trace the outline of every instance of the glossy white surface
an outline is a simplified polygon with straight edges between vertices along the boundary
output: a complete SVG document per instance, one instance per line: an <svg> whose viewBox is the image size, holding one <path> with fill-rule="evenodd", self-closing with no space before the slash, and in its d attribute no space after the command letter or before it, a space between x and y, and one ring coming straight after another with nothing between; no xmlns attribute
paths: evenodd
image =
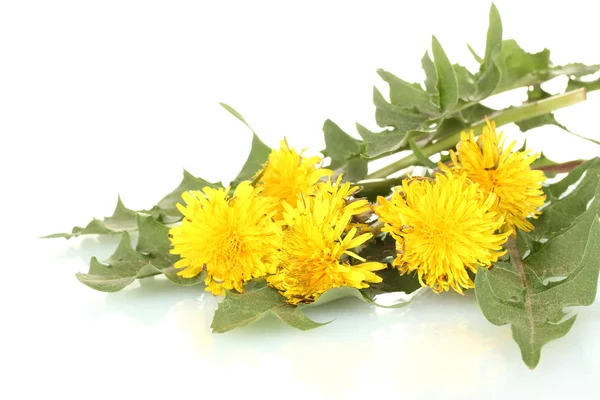
<svg viewBox="0 0 600 400"><path fill-rule="evenodd" d="M250 133L216 104L225 101L240 111L268 145L275 146L283 135L298 148L308 147L314 152L324 147L320 129L327 117L352 134L354 120L375 129L371 99L372 84L383 88L374 71L379 66L410 80L421 80L420 59L434 32L453 61L473 66L464 42L483 52L489 4L483 1L423 2L304 2L293 8L284 2L120 2L3 2L0 6L0 135L2 191L2 288L0 292L0 398L220 398L251 397L260 391L262 398L477 398L594 396L600 374L600 303L577 310L579 317L568 336L545 346L539 367L531 373L522 363L508 327L494 327L483 318L472 295L421 293L409 307L397 310L376 309L352 298L309 311L315 321L337 320L312 332L298 332L272 319L222 335L211 334L209 326L217 301L197 287L180 288L160 279L146 279L121 292L109 295L88 289L75 279L75 272L86 271L90 256L108 257L117 243L117 238L41 240L36 237L87 223L91 217L111 214L118 192L129 208L147 208L178 184L183 167L211 181L232 179L244 161L250 144ZM549 47L556 63L575 62L600 63L600 53L588 41L597 35L596 14L585 8L587 2L570 1L560 8L543 2L496 1L504 21L506 38L514 37L529 52ZM550 126L527 132L527 144L558 160L599 155L599 148ZM576 132L600 140L596 119L600 98L592 92L587 103L557 113L558 119ZM525 94L521 90L496 101L518 104ZM511 125L504 130L519 141L524 137Z"/></svg>

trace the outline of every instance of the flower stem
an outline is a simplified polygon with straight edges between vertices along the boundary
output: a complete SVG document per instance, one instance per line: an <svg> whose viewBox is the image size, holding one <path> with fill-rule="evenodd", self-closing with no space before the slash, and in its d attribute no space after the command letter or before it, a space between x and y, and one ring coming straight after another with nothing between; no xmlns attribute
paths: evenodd
<svg viewBox="0 0 600 400"><path fill-rule="evenodd" d="M521 106L499 111L487 117L494 121L498 127L510 123L517 122L536 117L546 114L555 110L579 103L586 100L586 91L583 87L569 92L526 104ZM366 179L384 178L400 170L408 167L419 162L414 154L411 154L406 157L395 162L368 175ZM452 133L443 139L429 145L420 150L427 157L435 154L441 151L453 148L459 142L461 133L464 129ZM477 136L482 130L487 121L483 120L465 129L472 129Z"/></svg>

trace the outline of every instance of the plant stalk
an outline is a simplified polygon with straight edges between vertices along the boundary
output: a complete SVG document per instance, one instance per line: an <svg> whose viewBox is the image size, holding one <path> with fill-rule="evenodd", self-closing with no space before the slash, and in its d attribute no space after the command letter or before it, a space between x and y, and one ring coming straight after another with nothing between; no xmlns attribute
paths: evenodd
<svg viewBox="0 0 600 400"><path fill-rule="evenodd" d="M517 122L543 115L558 109L566 107L582 102L586 100L586 91L583 87L569 92L553 96L549 98L526 104L521 106L499 111L489 116L489 120L493 120L498 127L511 123ZM475 135L480 134L486 124L485 119L472 125L468 128L455 132L444 138L421 149L422 153L428 157L433 155L441 151L455 147L460 139L461 132L468 129L474 131ZM411 154L406 157L376 171L368 175L365 179L385 178L394 173L417 163L418 161L414 154Z"/></svg>

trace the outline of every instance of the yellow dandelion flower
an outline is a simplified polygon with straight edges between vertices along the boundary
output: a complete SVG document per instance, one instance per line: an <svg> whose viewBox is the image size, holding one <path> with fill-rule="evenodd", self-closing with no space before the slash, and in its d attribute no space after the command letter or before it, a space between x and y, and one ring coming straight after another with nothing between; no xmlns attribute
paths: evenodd
<svg viewBox="0 0 600 400"><path fill-rule="evenodd" d="M476 141L473 132L469 134L463 131L461 141L457 147L458 155L451 151L451 167L454 171L466 173L469 179L478 184L485 195L495 193L498 199L496 208L499 213L505 215L505 224L501 230L516 233L515 227L527 232L535 228L526 218L531 217L535 218L541 213L536 210L544 204L545 197L541 188L545 178L543 171L531 170L531 163L538 158L539 154L530 155L530 150L524 151L513 151L515 141L505 148L502 133L497 134L495 124L489 121Z"/></svg>
<svg viewBox="0 0 600 400"><path fill-rule="evenodd" d="M296 209L284 201L283 205L284 209L283 218L288 227L284 232L281 264L276 274L268 277L267 281L287 298L288 303L312 302L329 289L337 287L348 286L358 288L366 288L371 283L382 282L381 278L372 271L383 269L386 265L376 262L368 262L351 250L363 244L372 237L371 233L357 234L357 227L352 227L347 231L351 218L367 206L367 200L360 200L345 204L344 197L350 193L354 193L358 188L351 188L349 182L341 186L339 179L335 185L327 184L320 185L316 194L312 196L299 195ZM350 264L350 258L363 262L355 265Z"/></svg>
<svg viewBox="0 0 600 400"><path fill-rule="evenodd" d="M437 174L435 180L410 178L404 180L401 187L395 190L390 201L382 197L377 198L380 205L374 208L384 225L382 231L390 233L396 241L397 256L393 264L399 268L400 274L416 271L422 286L428 285L436 292L448 291L450 287L461 294L464 289L475 287L467 271L476 272L478 266L489 266L505 253L502 249L502 245L507 239L509 233L495 234L503 223L503 218L496 212L491 210L494 206L496 199L494 194L483 195L476 184L469 181L465 174L448 174Z"/></svg>
<svg viewBox="0 0 600 400"><path fill-rule="evenodd" d="M256 186L263 188L262 195L271 199L274 208L277 212L276 218L280 220L283 210L282 200L290 204L295 204L297 197L300 193L308 194L314 192L314 186L321 178L333 174L331 170L317 167L323 160L317 156L306 158L302 156L302 152L298 153L292 148L290 148L285 140L282 139L279 150L273 149L264 168L258 175L256 179Z"/></svg>
<svg viewBox="0 0 600 400"><path fill-rule="evenodd" d="M230 189L215 189L207 187L200 191L185 192L182 196L187 205L176 204L184 217L181 225L171 228L170 236L173 247L170 253L180 255L181 259L173 265L177 268L185 268L177 274L189 279L206 270L206 290L218 296L225 290L236 289L239 293L243 293L243 282L275 272L278 261L278 253L281 242L281 229L273 220L274 212L265 213L268 200L259 196L261 189L254 189L247 180L238 185L231 197L228 196Z"/></svg>

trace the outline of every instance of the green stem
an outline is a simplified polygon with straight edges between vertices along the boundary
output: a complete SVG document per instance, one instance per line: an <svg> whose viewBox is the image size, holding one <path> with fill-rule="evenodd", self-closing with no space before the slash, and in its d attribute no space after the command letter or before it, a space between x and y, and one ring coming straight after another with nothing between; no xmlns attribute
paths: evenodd
<svg viewBox="0 0 600 400"><path fill-rule="evenodd" d="M489 120L493 120L498 127L509 123L513 123L543 115L558 109L582 102L586 100L586 89L579 89L520 106L499 111L489 116ZM486 124L485 119L467 128L451 133L450 135L439 141L421 149L423 154L428 157L437 153L454 147L458 143L462 131L468 129L473 130L477 136ZM414 154L410 155L368 175L366 179L384 178L400 170L408 167L419 162Z"/></svg>

